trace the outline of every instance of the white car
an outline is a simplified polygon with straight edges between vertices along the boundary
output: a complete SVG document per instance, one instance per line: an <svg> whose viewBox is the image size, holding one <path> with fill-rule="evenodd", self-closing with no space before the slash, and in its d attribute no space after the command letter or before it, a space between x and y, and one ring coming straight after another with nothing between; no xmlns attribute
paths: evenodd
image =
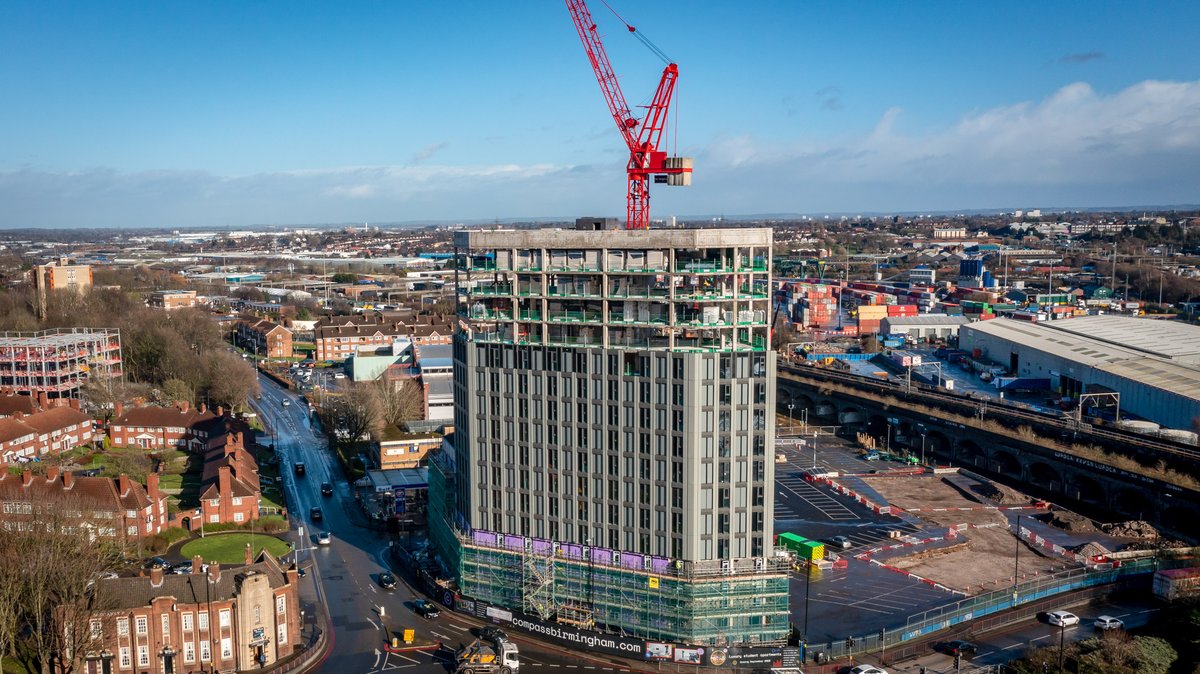
<svg viewBox="0 0 1200 674"><path fill-rule="evenodd" d="M880 668L872 665L863 664L855 667L850 670L850 674L888 674L886 670Z"/></svg>
<svg viewBox="0 0 1200 674"><path fill-rule="evenodd" d="M1064 611L1055 611L1047 613L1047 621L1052 625L1063 627L1071 626L1079 624L1080 620L1075 614Z"/></svg>
<svg viewBox="0 0 1200 674"><path fill-rule="evenodd" d="M1105 631L1112 630L1124 629L1124 622L1118 618L1106 615L1102 615L1095 619L1094 626L1096 629Z"/></svg>
<svg viewBox="0 0 1200 674"><path fill-rule="evenodd" d="M316 541L318 545L331 545L331 534L328 532L319 532L316 537Z"/></svg>

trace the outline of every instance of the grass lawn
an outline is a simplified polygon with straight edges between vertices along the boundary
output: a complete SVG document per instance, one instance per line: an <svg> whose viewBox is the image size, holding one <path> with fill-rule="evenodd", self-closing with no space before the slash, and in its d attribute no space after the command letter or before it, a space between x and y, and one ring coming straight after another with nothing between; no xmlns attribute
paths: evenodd
<svg viewBox="0 0 1200 674"><path fill-rule="evenodd" d="M230 533L210 534L204 538L193 540L182 547L181 554L189 558L198 554L206 561L215 561L225 564L240 564L244 562L246 543L252 543L255 557L264 547L273 555L278 557L291 551L289 544L271 535L236 532Z"/></svg>

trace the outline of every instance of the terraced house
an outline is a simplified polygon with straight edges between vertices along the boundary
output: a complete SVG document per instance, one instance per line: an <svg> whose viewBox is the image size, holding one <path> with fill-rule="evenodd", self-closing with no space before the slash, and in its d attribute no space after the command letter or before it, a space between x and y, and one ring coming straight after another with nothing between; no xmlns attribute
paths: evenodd
<svg viewBox="0 0 1200 674"><path fill-rule="evenodd" d="M0 418L0 460L7 463L29 460L66 451L94 441L93 420L77 408L78 400L71 399L75 406L56 407L46 411L29 414L17 411L7 418Z"/></svg>
<svg viewBox="0 0 1200 674"><path fill-rule="evenodd" d="M116 415L110 423L108 433L112 445L155 450L166 449L178 449L193 452L202 452L223 442L221 437L226 431L227 423L222 406L210 411L204 404L194 409L186 402L181 402L173 407L143 406L126 409L119 403L116 408Z"/></svg>
<svg viewBox="0 0 1200 674"><path fill-rule="evenodd" d="M0 527L9 530L32 530L36 523L41 526L48 522L61 521L61 526L89 530L93 536L122 538L128 541L144 539L162 532L168 521L167 495L159 489L158 475L151 473L144 486L122 474L117 478L98 477L77 477L70 471L61 471L55 466L48 467L45 476L36 476L29 469L18 475L9 472L6 465L0 464Z"/></svg>
<svg viewBox="0 0 1200 674"><path fill-rule="evenodd" d="M244 447L241 433L230 433L225 435L225 443L210 450L205 457L200 492L200 521L190 520L191 528L199 528L201 521L208 524L223 523L241 523L259 519L261 494L260 481L257 462L251 452Z"/></svg>

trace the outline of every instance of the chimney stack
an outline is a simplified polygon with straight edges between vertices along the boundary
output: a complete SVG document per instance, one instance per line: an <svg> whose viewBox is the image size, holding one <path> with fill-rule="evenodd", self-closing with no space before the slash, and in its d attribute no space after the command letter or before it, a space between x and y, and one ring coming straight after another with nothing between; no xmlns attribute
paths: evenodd
<svg viewBox="0 0 1200 674"><path fill-rule="evenodd" d="M210 582L219 582L221 574L220 563L215 561L209 564L208 571Z"/></svg>
<svg viewBox="0 0 1200 674"><path fill-rule="evenodd" d="M114 406L114 417L119 417L123 414L124 406L123 402L116 402Z"/></svg>
<svg viewBox="0 0 1200 674"><path fill-rule="evenodd" d="M128 476L125 474L120 474L118 480L118 494L123 497L129 493L130 487L130 482Z"/></svg>
<svg viewBox="0 0 1200 674"><path fill-rule="evenodd" d="M222 406L217 406L216 410L215 411L216 415L219 417L223 416L224 411Z"/></svg>
<svg viewBox="0 0 1200 674"><path fill-rule="evenodd" d="M70 407L78 411L81 409L80 399L76 398L70 398L68 403Z"/></svg>
<svg viewBox="0 0 1200 674"><path fill-rule="evenodd" d="M198 409L198 412L202 414L206 412L207 411L207 407L205 403L201 403Z"/></svg>
<svg viewBox="0 0 1200 674"><path fill-rule="evenodd" d="M157 515L157 504L159 500L159 482L160 478L158 473L148 473L146 481L146 488L147 494L152 505L152 509Z"/></svg>
<svg viewBox="0 0 1200 674"><path fill-rule="evenodd" d="M24 413L20 411L15 411L12 416L12 418L19 421L20 420L24 418Z"/></svg>
<svg viewBox="0 0 1200 674"><path fill-rule="evenodd" d="M62 475L63 485L64 489L69 490L73 488L74 484L75 478L72 471L64 471Z"/></svg>
<svg viewBox="0 0 1200 674"><path fill-rule="evenodd" d="M164 571L161 566L156 565L150 570L151 586L156 588L161 587L163 583Z"/></svg>
<svg viewBox="0 0 1200 674"><path fill-rule="evenodd" d="M25 469L22 473L22 486L27 487L31 485L33 480L33 475L31 469Z"/></svg>
<svg viewBox="0 0 1200 674"><path fill-rule="evenodd" d="M194 555L192 559L192 574L194 575L202 573L203 563L203 558L199 555Z"/></svg>
<svg viewBox="0 0 1200 674"><path fill-rule="evenodd" d="M247 543L245 549L245 564L248 566L254 563L253 555L253 551L250 543Z"/></svg>
<svg viewBox="0 0 1200 674"><path fill-rule="evenodd" d="M56 481L59 475L60 469L58 466L48 466L46 470L46 478L47 482L52 482Z"/></svg>
<svg viewBox="0 0 1200 674"><path fill-rule="evenodd" d="M179 401L178 406L181 412L185 413L189 412L190 402L186 400L181 400L183 401Z"/></svg>

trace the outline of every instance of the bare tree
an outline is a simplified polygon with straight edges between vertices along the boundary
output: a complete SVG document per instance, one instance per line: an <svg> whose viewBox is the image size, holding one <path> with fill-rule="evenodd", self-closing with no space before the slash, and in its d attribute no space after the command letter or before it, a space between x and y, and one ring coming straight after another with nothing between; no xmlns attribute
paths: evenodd
<svg viewBox="0 0 1200 674"><path fill-rule="evenodd" d="M44 674L55 672L70 674L75 668L76 654L89 650L96 640L85 616L103 608L94 591L97 580L119 565L122 555L120 540L124 532L119 513L111 510L112 505L100 505L81 498L56 496L33 503L30 518L14 521L4 548L21 561L18 599L15 605L19 623L26 627L16 645L16 652L28 664L34 665Z"/></svg>
<svg viewBox="0 0 1200 674"><path fill-rule="evenodd" d="M234 409L244 405L248 397L259 391L259 385L254 369L244 360L228 350L220 350L208 355L208 386L207 395L212 402Z"/></svg>
<svg viewBox="0 0 1200 674"><path fill-rule="evenodd" d="M21 598L23 568L26 562L17 555L16 547L13 543L13 534L6 530L0 528L0 674L3 673L3 660L14 655L21 615L18 603Z"/></svg>
<svg viewBox="0 0 1200 674"><path fill-rule="evenodd" d="M368 437L371 433L380 431L384 424L378 400L369 387L364 385L348 384L338 393L326 397L326 419L331 422L337 441L353 445Z"/></svg>
<svg viewBox="0 0 1200 674"><path fill-rule="evenodd" d="M376 400L383 426L399 425L408 421L422 418L424 410L423 393L413 379L390 381L384 376L368 384L367 387Z"/></svg>

